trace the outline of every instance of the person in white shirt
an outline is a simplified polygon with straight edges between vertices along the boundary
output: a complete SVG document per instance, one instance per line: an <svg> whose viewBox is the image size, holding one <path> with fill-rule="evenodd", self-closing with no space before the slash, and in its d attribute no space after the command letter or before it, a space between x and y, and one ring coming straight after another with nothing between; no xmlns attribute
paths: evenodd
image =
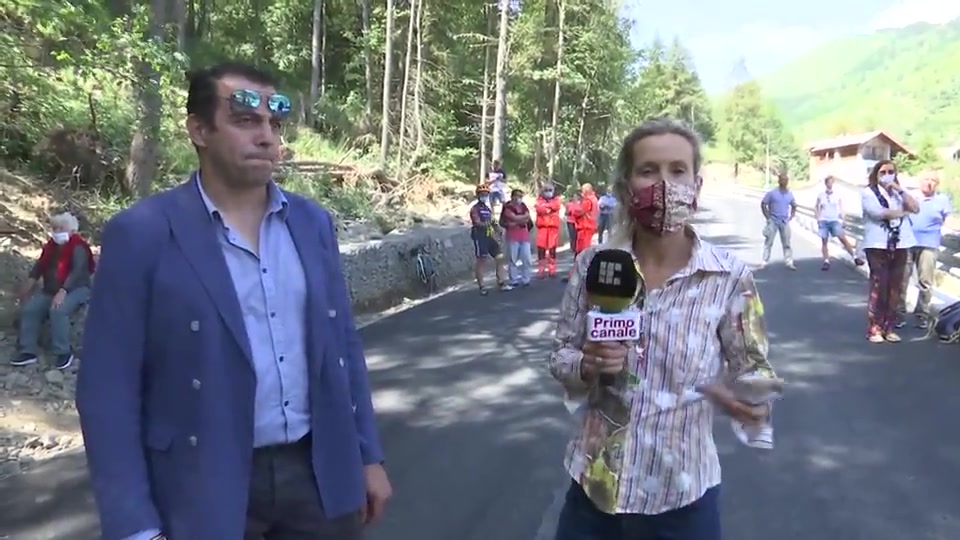
<svg viewBox="0 0 960 540"><path fill-rule="evenodd" d="M909 223L916 240L916 246L912 248L901 288L901 298L898 312L904 316L903 323L907 312L906 291L909 284L911 273L916 273L919 292L916 305L913 311L917 328L927 329L930 323L928 311L931 301L937 262L942 238L942 231L946 218L952 213L952 204L948 195L937 191L939 184L939 173L933 169L920 172L920 190L914 196L918 203L918 210L916 214L909 217Z"/></svg>
<svg viewBox="0 0 960 540"><path fill-rule="evenodd" d="M870 273L870 282L868 302L868 326L867 337L870 342L877 343L902 341L900 337L894 330L898 321L897 312L901 291L901 286L906 269L909 251L917 243L912 229L904 218L918 210L918 202L900 186L896 176L896 167L892 161L882 160L875 165L869 174L868 185L861 192L864 225L863 246Z"/></svg>
<svg viewBox="0 0 960 540"><path fill-rule="evenodd" d="M488 174L488 185L490 192L490 197L491 207L502 206L506 200L506 174L502 167L501 160L494 160L491 169Z"/></svg>
<svg viewBox="0 0 960 540"><path fill-rule="evenodd" d="M822 271L830 270L830 259L828 247L831 237L837 238L844 248L853 258L856 265L861 266L865 262L856 254L854 245L847 238L843 229L844 212L841 195L833 190L835 179L832 175L824 179L825 190L819 193L815 204L815 218L818 224L819 233L822 243L821 251L823 258Z"/></svg>

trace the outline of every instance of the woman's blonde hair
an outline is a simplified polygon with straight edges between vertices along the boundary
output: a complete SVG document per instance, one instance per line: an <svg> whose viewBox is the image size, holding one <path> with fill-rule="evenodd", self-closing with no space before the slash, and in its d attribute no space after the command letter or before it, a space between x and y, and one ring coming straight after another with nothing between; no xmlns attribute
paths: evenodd
<svg viewBox="0 0 960 540"><path fill-rule="evenodd" d="M632 193L630 183L630 176L634 167L634 146L640 141L648 137L671 134L682 137L690 143L693 153L694 176L698 175L702 164L701 142L696 132L685 123L670 117L660 117L647 120L632 130L624 139L617 160L615 175L612 184L612 191L617 200L617 204L614 216L613 231L610 237L610 243L618 245L632 242L635 231L633 221L629 214L630 205L632 201Z"/></svg>

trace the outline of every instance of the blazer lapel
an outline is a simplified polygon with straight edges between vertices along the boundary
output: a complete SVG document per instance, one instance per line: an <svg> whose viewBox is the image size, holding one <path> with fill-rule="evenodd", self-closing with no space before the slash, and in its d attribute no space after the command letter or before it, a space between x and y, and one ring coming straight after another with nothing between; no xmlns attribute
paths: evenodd
<svg viewBox="0 0 960 540"><path fill-rule="evenodd" d="M193 178L176 188L175 199L177 203L168 216L174 236L187 260L208 292L226 326L236 341L248 361L252 363L252 355L244 324L242 313L230 273L217 238L215 225L203 201Z"/></svg>

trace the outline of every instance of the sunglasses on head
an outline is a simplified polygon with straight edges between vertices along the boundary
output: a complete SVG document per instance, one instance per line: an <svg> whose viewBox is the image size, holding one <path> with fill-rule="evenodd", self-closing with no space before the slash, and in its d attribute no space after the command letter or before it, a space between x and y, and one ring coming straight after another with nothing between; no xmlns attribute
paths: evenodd
<svg viewBox="0 0 960 540"><path fill-rule="evenodd" d="M259 109L265 101L267 109L273 117L280 119L286 118L292 110L291 100L287 96L277 93L270 95L265 95L258 91L246 89L240 89L232 92L228 99L231 109L237 112L247 112Z"/></svg>

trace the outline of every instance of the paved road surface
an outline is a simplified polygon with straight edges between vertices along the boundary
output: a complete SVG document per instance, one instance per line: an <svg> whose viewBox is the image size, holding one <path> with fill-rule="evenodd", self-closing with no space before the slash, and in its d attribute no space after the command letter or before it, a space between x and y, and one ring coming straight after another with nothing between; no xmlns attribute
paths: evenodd
<svg viewBox="0 0 960 540"><path fill-rule="evenodd" d="M768 454L739 447L722 423L718 423L718 443L724 467L723 511L727 538L735 540L960 540L960 431L954 427L960 407L958 348L920 341L912 332L900 345L871 345L864 340L864 278L844 266L821 273L815 245L794 235L799 270L793 273L774 263L756 276L766 303L774 363L791 384L789 397L777 409L777 450ZM482 299L471 290L454 293L369 326L363 330L396 497L384 523L371 532L369 540L549 540L566 482L560 463L569 425L554 385L542 368L562 285L548 282L528 289ZM42 540L51 538L85 540L98 537L83 479L82 457L65 457L0 484L0 539ZM703 236L736 251L749 262L758 262L760 221L754 200L709 198L701 215Z"/></svg>

